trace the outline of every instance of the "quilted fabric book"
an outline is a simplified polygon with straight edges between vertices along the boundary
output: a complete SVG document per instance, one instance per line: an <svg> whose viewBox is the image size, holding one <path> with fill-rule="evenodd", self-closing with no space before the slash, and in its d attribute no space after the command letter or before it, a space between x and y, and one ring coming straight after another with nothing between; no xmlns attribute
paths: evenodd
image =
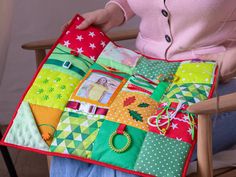
<svg viewBox="0 0 236 177"><path fill-rule="evenodd" d="M213 92L216 78L217 68L216 63L209 61L204 61L197 59L172 61L161 59L152 58L114 44L102 31L92 26L82 31L76 28L83 20L82 16L77 15L52 48L40 66L31 83L22 98L0 144L54 156L72 158L142 176L174 177L185 176L196 143L197 125L197 116L187 111L188 106L211 97Z"/></svg>

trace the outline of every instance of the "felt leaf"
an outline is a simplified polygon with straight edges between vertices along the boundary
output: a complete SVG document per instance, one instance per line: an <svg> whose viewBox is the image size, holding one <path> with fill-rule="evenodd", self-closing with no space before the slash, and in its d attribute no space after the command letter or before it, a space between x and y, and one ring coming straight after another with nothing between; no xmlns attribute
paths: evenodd
<svg viewBox="0 0 236 177"><path fill-rule="evenodd" d="M123 104L124 107L128 106L135 102L136 99L135 96L130 97L126 98Z"/></svg>
<svg viewBox="0 0 236 177"><path fill-rule="evenodd" d="M137 106L140 107L144 108L149 106L149 104L147 103L141 103Z"/></svg>
<svg viewBox="0 0 236 177"><path fill-rule="evenodd" d="M140 114L136 111L134 110L130 110L129 108L129 113L131 117L137 121L139 121L143 122L141 114Z"/></svg>

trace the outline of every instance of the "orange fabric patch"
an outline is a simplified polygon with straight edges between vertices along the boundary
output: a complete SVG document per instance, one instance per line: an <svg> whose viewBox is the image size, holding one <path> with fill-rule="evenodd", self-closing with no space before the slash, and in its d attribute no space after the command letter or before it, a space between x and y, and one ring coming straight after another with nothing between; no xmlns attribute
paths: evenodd
<svg viewBox="0 0 236 177"><path fill-rule="evenodd" d="M41 134L43 138L49 146L52 142L53 135L56 129L59 122L62 111L58 109L42 106L37 105L33 104L30 104L31 109L38 127Z"/></svg>
<svg viewBox="0 0 236 177"><path fill-rule="evenodd" d="M156 113L159 103L158 103L149 97L142 94L135 93L122 91L118 95L112 104L110 108L106 117L106 119L113 121L118 122L132 126L143 130L148 131L148 127L147 120L148 118Z"/></svg>

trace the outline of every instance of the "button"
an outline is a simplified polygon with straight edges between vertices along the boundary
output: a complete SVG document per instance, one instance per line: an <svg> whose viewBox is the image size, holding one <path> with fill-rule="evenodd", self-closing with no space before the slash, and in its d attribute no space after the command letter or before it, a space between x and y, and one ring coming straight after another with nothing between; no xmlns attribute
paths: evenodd
<svg viewBox="0 0 236 177"><path fill-rule="evenodd" d="M165 38L167 42L171 42L171 39L169 35L165 35Z"/></svg>
<svg viewBox="0 0 236 177"><path fill-rule="evenodd" d="M68 60L66 60L63 64L62 66L67 69L69 69L71 67L72 63Z"/></svg>
<svg viewBox="0 0 236 177"><path fill-rule="evenodd" d="M162 9L162 11L161 11L163 15L163 16L167 17L168 16L168 12L166 10Z"/></svg>

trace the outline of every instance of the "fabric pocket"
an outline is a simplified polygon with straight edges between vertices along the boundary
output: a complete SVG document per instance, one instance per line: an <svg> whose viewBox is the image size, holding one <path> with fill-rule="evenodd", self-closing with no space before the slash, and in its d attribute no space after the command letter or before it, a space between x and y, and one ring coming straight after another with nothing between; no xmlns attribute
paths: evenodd
<svg viewBox="0 0 236 177"><path fill-rule="evenodd" d="M144 57L142 57L139 61L136 67L135 66L134 74L138 74L150 79L155 82L159 82L160 77L164 78L168 78L176 73L177 70L180 64L180 62L168 62L160 60L150 59L148 59Z"/></svg>
<svg viewBox="0 0 236 177"><path fill-rule="evenodd" d="M162 176L169 177L178 176L182 176L182 173L189 150L191 146L187 143L175 140L175 139L168 138L164 136L150 132L148 132L143 143L142 147L135 165L135 170L140 171L144 173L149 174L156 176Z"/></svg>
<svg viewBox="0 0 236 177"><path fill-rule="evenodd" d="M209 62L195 59L197 60L182 62L178 69L176 73L176 76L179 78L173 83L178 84L196 83L201 84L213 84L214 78L214 76L213 78L215 72L216 66L215 62Z"/></svg>
<svg viewBox="0 0 236 177"><path fill-rule="evenodd" d="M139 154L142 144L146 135L146 132L144 131L131 126L124 126L121 124L114 122L106 120L105 120L101 128L95 141L94 146L92 153L92 159L98 161L103 162L117 166L128 169L133 170L134 168L135 163L137 159L137 154ZM121 150L119 152L115 151L117 150Z"/></svg>
<svg viewBox="0 0 236 177"><path fill-rule="evenodd" d="M97 63L105 67L108 67L113 68L121 72L132 74L133 72L133 70L141 56L142 55L138 54L131 50L124 48L116 46L114 43L110 42L109 42L104 49L97 59Z"/></svg>
<svg viewBox="0 0 236 177"><path fill-rule="evenodd" d="M62 115L62 116L56 130L50 149L51 152L58 152L66 154L71 154L84 157L89 158L91 157L91 153L93 148L93 144L96 138L100 128L104 119L104 116L98 115L88 115L86 114L69 112L65 111Z"/></svg>

